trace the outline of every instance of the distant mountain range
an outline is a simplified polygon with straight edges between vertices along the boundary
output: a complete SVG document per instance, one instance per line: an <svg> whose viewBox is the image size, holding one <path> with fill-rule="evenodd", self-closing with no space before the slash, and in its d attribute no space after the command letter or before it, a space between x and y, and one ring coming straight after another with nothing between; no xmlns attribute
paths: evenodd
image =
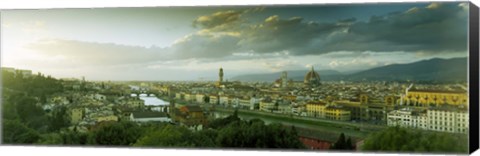
<svg viewBox="0 0 480 156"><path fill-rule="evenodd" d="M424 60L406 64L393 64L374 68L350 74L346 74L333 70L316 70L320 75L322 80L349 80L353 81L366 80L385 80L389 81L393 80L402 81L408 80L415 81L467 81L468 65L468 58L457 58L447 59L433 58L435 59ZM231 78L231 80L250 81L263 81L272 82L281 77L281 72L275 72L277 73L256 74L242 75ZM304 76L309 71L305 70L297 70L293 71L288 71L288 77L296 81L302 81Z"/></svg>

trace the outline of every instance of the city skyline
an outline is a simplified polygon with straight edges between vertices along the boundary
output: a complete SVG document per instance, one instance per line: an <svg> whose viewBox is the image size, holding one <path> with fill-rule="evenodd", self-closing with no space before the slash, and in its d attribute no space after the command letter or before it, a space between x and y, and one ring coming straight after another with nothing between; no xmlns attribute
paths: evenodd
<svg viewBox="0 0 480 156"><path fill-rule="evenodd" d="M91 80L196 80L200 77L215 77L218 68L222 67L227 70L226 77L244 74L278 72L286 70L307 70L313 65L316 70L333 70L344 72L363 70L395 63L409 63L432 58L467 57L467 34L468 4L455 2L449 3L362 4L339 5L295 6L281 6L200 7L117 8L30 10L21 10L5 11L2 15L2 67L10 67L30 69L57 77L86 77Z"/></svg>

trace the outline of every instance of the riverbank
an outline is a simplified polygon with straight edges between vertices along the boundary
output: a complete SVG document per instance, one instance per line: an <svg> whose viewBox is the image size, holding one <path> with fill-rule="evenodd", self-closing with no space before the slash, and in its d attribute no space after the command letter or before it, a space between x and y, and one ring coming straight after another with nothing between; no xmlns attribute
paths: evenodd
<svg viewBox="0 0 480 156"><path fill-rule="evenodd" d="M384 126L374 125L370 125L358 123L354 123L335 121L330 121L319 119L304 117L292 116L281 114L277 114L265 112L245 110L238 109L238 114L240 118L250 120L248 119L258 118L266 121L267 122L275 122L280 123L287 126L294 126L300 129L299 134L317 138L322 139L328 141L335 141L341 133L343 133L348 136L350 136L356 140L361 140L367 137L370 133L381 130L385 128ZM216 108L214 111L222 113L233 113L234 109Z"/></svg>

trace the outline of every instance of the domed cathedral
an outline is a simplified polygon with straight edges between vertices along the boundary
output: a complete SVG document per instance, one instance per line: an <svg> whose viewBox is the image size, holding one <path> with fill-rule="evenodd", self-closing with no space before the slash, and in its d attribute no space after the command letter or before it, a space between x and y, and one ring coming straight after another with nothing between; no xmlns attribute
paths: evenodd
<svg viewBox="0 0 480 156"><path fill-rule="evenodd" d="M313 66L312 66L310 71L306 74L304 78L304 82L305 86L311 87L315 87L321 85L320 80L320 75L316 72L314 70Z"/></svg>

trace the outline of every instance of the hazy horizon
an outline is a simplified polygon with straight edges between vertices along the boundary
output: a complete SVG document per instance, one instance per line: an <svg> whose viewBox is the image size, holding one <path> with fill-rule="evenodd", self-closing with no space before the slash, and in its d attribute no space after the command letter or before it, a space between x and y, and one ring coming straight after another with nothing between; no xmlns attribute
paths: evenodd
<svg viewBox="0 0 480 156"><path fill-rule="evenodd" d="M224 68L226 78L244 74L269 73L291 70L307 70L313 65L316 70L333 70L341 72L359 71L391 64L404 64L432 58L445 58L468 57L467 38L468 5L459 2L443 3L427 3L318 5L306 6L250 6L228 7L169 7L123 8L63 9L28 10L12 10L2 11L1 30L2 43L1 66L27 69L60 78L85 76L87 80L118 80L122 81L135 80L198 80L199 78L216 79L220 67Z"/></svg>

